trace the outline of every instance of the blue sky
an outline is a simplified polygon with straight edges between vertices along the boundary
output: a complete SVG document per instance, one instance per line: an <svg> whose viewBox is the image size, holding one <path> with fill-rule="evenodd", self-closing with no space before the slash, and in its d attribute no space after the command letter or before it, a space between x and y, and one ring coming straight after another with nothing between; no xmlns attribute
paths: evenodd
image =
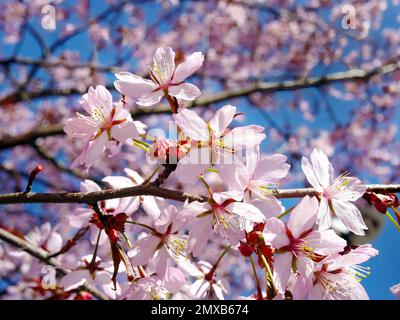
<svg viewBox="0 0 400 320"><path fill-rule="evenodd" d="M380 252L379 256L370 260L367 264L371 268L372 274L362 282L366 289L372 299L393 299L388 287L400 282L400 260L398 254L398 243L400 235L392 224L385 218L386 222L383 231L372 243ZM330 129L333 125L325 112L312 123L307 123L301 120L298 113L293 113L287 112L291 120L296 119L297 124L306 124L312 129ZM236 104L240 110L246 113L246 123L265 125L265 122L258 112L248 106L246 102L241 100ZM68 46L61 49L67 49L78 50L82 55L85 60L90 54L87 38L81 36L69 41ZM351 102L347 103L330 98L330 102L335 108L336 113L340 119L345 120L348 115L342 110L349 110ZM23 55L33 57L38 57L40 53L37 46L33 40L28 37L26 42L22 51ZM383 26L398 27L398 24L395 23L398 9L388 9L383 20ZM148 9L146 12L148 20L153 20L158 12L158 7L155 9L154 5L145 5ZM96 14L104 10L103 1L91 1L92 5L92 11ZM40 31L50 44L56 39L56 33ZM105 64L112 63L113 57L106 53L100 55L101 62ZM277 99L285 100L286 98L290 98L292 93L282 93L277 95ZM367 175L362 179L369 183L378 182L374 178ZM11 48L2 46L1 52L4 56L10 53ZM270 115L280 120L282 116L279 112L275 112ZM335 66L330 69L330 72L339 71ZM400 116L398 112L396 118L400 124ZM33 25L39 30L38 24ZM369 37L375 37L374 32ZM165 30L165 27L161 26L161 30ZM73 3L73 1L67 1L67 3ZM318 68L314 71L318 73Z"/></svg>

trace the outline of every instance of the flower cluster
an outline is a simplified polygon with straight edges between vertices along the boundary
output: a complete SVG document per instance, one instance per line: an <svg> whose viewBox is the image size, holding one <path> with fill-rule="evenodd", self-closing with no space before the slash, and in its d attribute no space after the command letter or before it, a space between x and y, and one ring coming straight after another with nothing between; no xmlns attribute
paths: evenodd
<svg viewBox="0 0 400 320"><path fill-rule="evenodd" d="M106 187L115 189L142 186L157 187L162 184L202 195L202 200L189 202L178 205L161 198L147 195L131 196L92 203L87 207L76 208L66 220L70 227L90 230L90 246L82 251L79 261L71 261L72 255L66 250L62 251L63 267L71 271L57 283L66 293L85 284L95 285L111 298L124 299L199 299L209 298L292 299L369 299L360 281L369 274L368 268L359 265L379 254L371 245L351 246L332 229L333 220L356 235L363 235L368 228L355 202L363 196L367 189L360 180L343 173L335 177L333 166L321 150L315 148L309 159L302 157L301 166L305 176L316 192L305 196L294 207L286 208L277 198L277 188L287 177L290 167L283 154L264 155L260 144L267 138L263 127L255 125L237 127L233 125L239 113L235 106L227 105L217 110L211 118L205 120L196 112L185 107L185 101L190 101L202 94L196 86L184 81L202 66L204 58L200 52L192 53L178 65L174 51L170 48L158 48L155 53L148 80L127 72L117 72L114 86L123 95L120 101L114 103L110 92L100 84L82 97L81 106L89 115L80 114L66 122L64 129L69 136L83 141L83 150L72 166L82 165L87 169L105 153L110 157L116 157L124 145L130 146L135 152L143 152L156 163L150 175L144 178L136 171L126 167L124 176L107 176L101 181ZM126 96L145 108L156 105L164 98L169 105L178 135L174 139L148 135L145 124L133 120L127 105ZM241 296L241 292L230 292L233 280L229 275L239 262L247 267L247 276L254 279L253 293L246 297ZM59 235L47 226L45 236L30 236L30 240L53 252L61 250ZM93 181L87 179L81 183L81 192L102 191L101 187ZM258 269L263 273L266 281L260 281ZM14 253L15 260L25 258Z"/></svg>

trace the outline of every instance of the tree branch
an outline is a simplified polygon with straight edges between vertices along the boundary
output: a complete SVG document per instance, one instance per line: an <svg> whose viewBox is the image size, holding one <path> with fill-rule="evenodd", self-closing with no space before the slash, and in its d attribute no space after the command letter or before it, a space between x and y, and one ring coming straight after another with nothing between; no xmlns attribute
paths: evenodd
<svg viewBox="0 0 400 320"><path fill-rule="evenodd" d="M0 195L0 204L31 203L92 203L103 200L144 195L149 195L182 202L187 200L194 201L205 201L207 198L201 196L191 195L178 191L162 188L149 184L147 185L142 185L133 187L113 189L108 189L100 191L84 193L84 192L69 193L65 192L61 193L24 193L22 192L18 193L4 194Z"/></svg>
<svg viewBox="0 0 400 320"><path fill-rule="evenodd" d="M141 185L133 187L110 189L100 191L84 193L85 192L65 193L22 193L24 192L4 194L0 195L0 205L22 203L88 203L88 204L103 200L129 197L133 196L148 195L183 202L187 200L192 201L198 201L203 202L208 200L208 197L197 195L192 195L182 192L158 187L151 184L146 185ZM307 196L316 196L317 190L310 188L302 189L280 189L272 190L272 195L278 198L297 198ZM400 193L400 184L384 185L375 184L366 186L368 191L389 193Z"/></svg>
<svg viewBox="0 0 400 320"><path fill-rule="evenodd" d="M23 239L18 237L4 229L0 228L0 239L18 248L35 257L41 261L49 265L56 267L59 272L63 275L65 275L69 272L59 267L61 265L57 259L49 257L49 255L46 251L42 249L37 247ZM91 293L92 295L101 300L108 300L108 297L94 287L90 285L83 285L81 289Z"/></svg>

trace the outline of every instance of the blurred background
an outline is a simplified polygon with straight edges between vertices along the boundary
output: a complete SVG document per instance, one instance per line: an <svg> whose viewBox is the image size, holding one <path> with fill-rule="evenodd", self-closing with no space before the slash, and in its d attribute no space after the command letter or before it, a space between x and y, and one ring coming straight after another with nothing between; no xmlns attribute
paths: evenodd
<svg viewBox="0 0 400 320"><path fill-rule="evenodd" d="M122 70L146 76L156 47L171 46L177 53L177 63L193 51L202 51L205 56L205 65L189 80L201 88L202 94L191 106L206 119L216 109L226 104L236 105L243 114L236 122L244 124L259 124L266 128L267 137L262 146L265 153L279 152L286 155L293 168L283 188L308 186L299 167L301 156L309 156L314 146L322 149L330 158L337 174L346 171L368 183L400 183L400 144L398 128L400 121L400 5L398 0L342 1L318 0L219 0L201 1L167 0L151 1L101 0L95 1L1 0L0 5L0 188L2 193L24 190L29 172L40 162L46 167L35 182L35 191L78 191L81 180L89 176L81 170L71 170L70 166L81 147L78 143L64 137L62 126L66 119L80 110L79 98L91 86L102 84L113 90L114 72ZM370 228L365 239L348 238L352 243L371 242L381 254L367 263L373 272L363 283L371 299L393 299L389 288L400 281L399 234L388 218L367 207L363 212ZM24 234L42 223L60 224L72 206L32 205L0 206L0 226ZM125 166L147 173L151 171L133 150L124 149L120 157L100 159L90 172L90 178L97 181L107 175L121 173ZM146 111L128 100L133 117L153 128L166 125L169 117L162 105ZM7 294L7 287L17 282L20 267L10 269L0 263L0 293ZM295 201L286 201L283 205L292 206ZM0 259L7 254L0 250Z"/></svg>

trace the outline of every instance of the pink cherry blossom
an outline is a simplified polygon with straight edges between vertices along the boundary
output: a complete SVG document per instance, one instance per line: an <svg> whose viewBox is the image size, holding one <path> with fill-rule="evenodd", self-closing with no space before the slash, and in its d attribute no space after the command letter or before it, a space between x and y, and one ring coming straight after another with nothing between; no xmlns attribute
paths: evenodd
<svg viewBox="0 0 400 320"><path fill-rule="evenodd" d="M128 256L132 257L132 264L137 266L140 265L146 265L157 253L156 260L156 269L157 275L161 278L165 278L171 262L178 262L182 259L186 259L188 252L188 236L178 234L178 232L186 224L186 220L178 211L174 206L170 205L162 211L161 215L154 223L155 227L154 231L149 235L142 238L136 242L132 249L128 252Z"/></svg>
<svg viewBox="0 0 400 320"><path fill-rule="evenodd" d="M277 285L281 293L284 293L293 267L294 260L297 272L303 275L312 272L313 260L319 257L341 252L346 245L346 241L340 237L332 230L326 230L318 231L313 229L317 217L318 205L317 199L306 196L291 212L286 226L280 219L272 218L267 221L264 231L265 234L264 239L272 244L272 246L278 250L279 254L274 259L275 272L277 276Z"/></svg>
<svg viewBox="0 0 400 320"><path fill-rule="evenodd" d="M29 242L36 246L40 247L44 249L50 253L56 253L61 249L63 244L63 240L60 234L52 228L49 222L47 222L40 226L41 227L36 227L26 235L25 239Z"/></svg>
<svg viewBox="0 0 400 320"><path fill-rule="evenodd" d="M311 155L311 162L305 157L302 158L301 167L308 181L317 191L321 200L318 212L317 223L320 229L325 229L330 227L331 223L331 215L335 215L349 230L358 235L365 235L364 230L368 229L364 222L361 214L359 210L353 203L365 193L366 189L359 179L342 175L335 179L333 177L333 168L326 155L318 149L314 149Z"/></svg>
<svg viewBox="0 0 400 320"><path fill-rule="evenodd" d="M128 110L123 107L122 103L113 104L111 93L103 85L99 85L94 89L90 87L88 93L84 95L81 101L81 105L90 116L83 115L78 113L76 118L69 118L64 126L64 130L70 137L82 140L85 144L84 150L73 163L72 167L83 165L88 169L106 149L113 150L120 144L128 143L128 139L137 138L139 134L135 124Z"/></svg>
<svg viewBox="0 0 400 320"><path fill-rule="evenodd" d="M63 266L73 270L63 277L58 284L61 287L66 291L73 290L85 284L103 287L111 286L111 274L105 270L101 265L101 259L97 256L95 262L91 260L93 256L89 255L81 258L75 265L71 264L65 264Z"/></svg>
<svg viewBox="0 0 400 320"><path fill-rule="evenodd" d="M224 294L227 294L229 291L229 284L223 279L217 277L213 271L213 266L206 261L199 261L195 264L182 262L179 266L191 276L195 279L191 285L189 289L192 296L197 299L201 299L217 297L220 300L224 300Z"/></svg>
<svg viewBox="0 0 400 320"><path fill-rule="evenodd" d="M253 149L246 149L246 160L245 164L237 164L235 174L221 174L230 181L224 181L229 185L231 189L236 190L245 191L244 196L245 202L249 202L257 207L268 217L277 216L281 213L283 208L280 202L272 194L272 189L277 188L279 183L287 174L291 166L286 163L287 157L280 154L274 154L270 156L260 156L259 148ZM221 168L222 172L230 166L225 166Z"/></svg>
<svg viewBox="0 0 400 320"><path fill-rule="evenodd" d="M233 245L237 245L239 241L244 237L244 231L251 231L254 223L259 223L264 221L265 217L258 208L251 204L247 203L239 202L243 195L236 192L223 192L219 193L213 193L212 197L208 202L204 203L195 201L189 204L182 210L182 215L193 217L192 226L189 233L189 244L194 256L198 256L206 245L208 240L212 235L211 230L213 230L221 236L229 241Z"/></svg>
<svg viewBox="0 0 400 320"><path fill-rule="evenodd" d="M362 263L377 255L378 251L367 244L350 250L347 254L336 254L329 256L320 262L316 267L314 271L313 276L306 280L307 281L314 284L311 290L308 294L308 299L319 300L365 300L369 299L367 294L360 281L369 274L368 268L357 265ZM305 294L301 288L300 293L296 293L299 298L303 298Z"/></svg>
<svg viewBox="0 0 400 320"><path fill-rule="evenodd" d="M149 70L151 80L148 80L134 74L127 72L120 72L115 74L118 80L114 82L115 87L122 94L132 98L138 98L137 104L144 106L151 106L159 102L163 96L168 95L175 97L182 100L193 100L201 94L200 90L194 85L184 82L185 79L191 75L203 65L204 55L200 52L196 52L187 57L181 64L175 67L175 53L170 47L162 48L156 50L153 57L153 68Z"/></svg>
<svg viewBox="0 0 400 320"><path fill-rule="evenodd" d="M157 274L153 274L149 276L142 277L130 285L121 295L118 299L124 300L128 299L131 300L165 300L169 298L171 294L177 293L186 283L185 278L182 272L178 269L174 267L169 267L166 274L164 278L160 278Z"/></svg>
<svg viewBox="0 0 400 320"><path fill-rule="evenodd" d="M226 164L229 168L220 171L222 178L228 182L232 179L228 176L232 175L236 164L241 162L235 155L236 151L246 148L251 148L259 144L265 139L264 128L254 125L239 127L229 130L228 127L233 120L236 113L236 107L228 105L219 109L215 114L211 120L207 123L193 111L184 108L172 116L177 125L187 137L191 139L192 148L188 154L178 162L178 166L176 170L176 174L183 183L191 183L195 182L198 175L202 173L209 167L213 165L217 168L223 168Z"/></svg>

